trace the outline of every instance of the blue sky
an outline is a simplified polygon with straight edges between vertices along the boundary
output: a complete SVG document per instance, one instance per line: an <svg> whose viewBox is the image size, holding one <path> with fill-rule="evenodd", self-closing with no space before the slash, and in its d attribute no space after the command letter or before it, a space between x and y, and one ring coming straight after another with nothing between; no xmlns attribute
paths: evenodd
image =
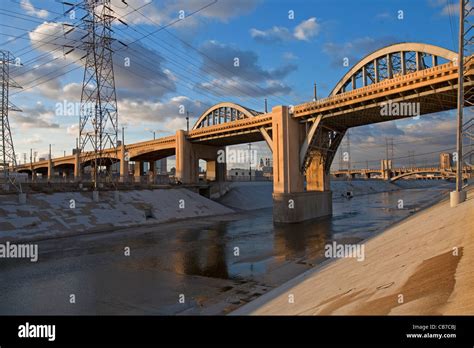
<svg viewBox="0 0 474 348"><path fill-rule="evenodd" d="M126 127L126 143L150 139L154 130L158 136L168 135L185 126L184 116L177 111L181 104L196 117L209 106L220 101L233 101L258 110L263 110L264 98L268 98L270 107L280 104L296 104L311 100L314 82L318 83L318 96L325 97L348 69L364 56L385 45L405 41L424 42L456 50L457 21L455 0L360 0L356 1L302 0L220 0L192 16L187 16L213 0L184 0L164 1L128 0L126 5L118 0L113 0L113 9L129 26L114 25L115 37L123 42L130 44L128 50L116 43L117 52L114 58L120 124ZM0 46L21 59L24 66L12 69L12 75L25 89L19 93L12 92L11 101L23 109L23 113L11 113L14 142L21 161L24 153L33 147L40 156L47 153L49 143L53 143L53 156L62 155L63 150L70 152L75 143L78 119L76 115L57 115L56 106L64 101L79 103L83 72L79 59L82 55L80 48L65 56L61 44L76 44L81 34L79 29L65 36L63 22L74 23L78 21L61 15L68 7L52 0L1 0L0 5ZM420 118L363 127L351 131L351 152L355 166L369 159L371 166L377 166L385 151L385 137L395 138L395 157L403 157L415 149L420 164L436 161L437 155L420 155L432 151L450 149L454 143L454 112ZM187 18L163 30L144 38L149 33L177 19L182 10ZM256 144L261 156L270 156L264 143ZM350 67L343 67L343 57L349 58ZM240 59L240 67L233 66L235 56ZM125 58L130 58L131 67L124 67ZM401 158L398 164L405 164L407 160Z"/></svg>

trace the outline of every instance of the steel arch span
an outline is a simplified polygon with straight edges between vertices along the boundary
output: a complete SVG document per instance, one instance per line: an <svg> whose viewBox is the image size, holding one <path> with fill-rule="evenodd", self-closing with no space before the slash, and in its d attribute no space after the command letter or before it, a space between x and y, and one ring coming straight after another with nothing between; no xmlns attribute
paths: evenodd
<svg viewBox="0 0 474 348"><path fill-rule="evenodd" d="M230 102L222 102L224 103L219 103L211 107L202 113L191 130L194 130L214 125L230 122L247 118L251 118L258 115L262 114L262 113L249 108L244 107L238 104Z"/></svg>
<svg viewBox="0 0 474 348"><path fill-rule="evenodd" d="M393 44L379 49L363 58L348 71L336 85L329 95L332 96L339 94L385 80L404 75L413 72L436 66L440 64L440 58L449 61L457 62L457 53L447 49L438 46L422 43L408 42Z"/></svg>

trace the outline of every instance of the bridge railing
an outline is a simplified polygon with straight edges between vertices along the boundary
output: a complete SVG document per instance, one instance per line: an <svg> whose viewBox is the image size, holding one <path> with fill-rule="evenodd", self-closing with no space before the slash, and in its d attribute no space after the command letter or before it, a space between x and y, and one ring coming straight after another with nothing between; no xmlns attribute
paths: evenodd
<svg viewBox="0 0 474 348"><path fill-rule="evenodd" d="M388 79L363 87L339 94L331 96L307 103L294 106L294 114L302 113L329 104L352 99L360 95L367 95L375 89L383 89L396 83L400 84L411 80L415 78L423 78L435 75L447 70L455 71L457 72L458 68L452 61L444 64L421 70L404 75L399 76ZM473 60L468 57L465 61L469 61L468 74L473 74L474 63Z"/></svg>

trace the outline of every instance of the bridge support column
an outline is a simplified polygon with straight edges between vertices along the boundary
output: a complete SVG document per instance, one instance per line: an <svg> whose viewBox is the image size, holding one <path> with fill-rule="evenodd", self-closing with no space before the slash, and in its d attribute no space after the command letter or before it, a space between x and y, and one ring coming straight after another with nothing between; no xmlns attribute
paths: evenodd
<svg viewBox="0 0 474 348"><path fill-rule="evenodd" d="M143 162L141 161L135 161L134 168L134 181L140 183L141 181L141 177L142 177L144 173L143 166Z"/></svg>
<svg viewBox="0 0 474 348"><path fill-rule="evenodd" d="M179 129L176 134L176 177L181 183L188 184L198 183L198 167L199 159L196 154L193 148L193 144L186 139L185 131Z"/></svg>
<svg viewBox="0 0 474 348"><path fill-rule="evenodd" d="M81 178L82 171L81 170L80 155L79 151L76 151L75 155L74 166L74 179L75 181L79 181Z"/></svg>
<svg viewBox="0 0 474 348"><path fill-rule="evenodd" d="M150 184L155 182L156 172L156 161L149 161L149 167L148 176Z"/></svg>
<svg viewBox="0 0 474 348"><path fill-rule="evenodd" d="M383 180L390 180L392 176L392 160L391 160L386 159L381 161L381 169Z"/></svg>
<svg viewBox="0 0 474 348"><path fill-rule="evenodd" d="M120 170L120 182L125 182L128 180L129 170L129 162L127 154L125 148L126 147L122 144L119 155L120 165L119 172Z"/></svg>
<svg viewBox="0 0 474 348"><path fill-rule="evenodd" d="M313 191L304 191L304 176L300 170L300 149L306 135L304 126L290 116L286 106L278 106L273 108L273 121L272 125L273 135L273 150L274 170L273 179L274 183L273 202L273 220L277 223L294 223L321 217L332 215L332 191L325 191L329 185L329 177L324 172L324 164L314 159L308 171L308 189Z"/></svg>
<svg viewBox="0 0 474 348"><path fill-rule="evenodd" d="M220 163L216 160L209 160L211 161L207 161L206 172L206 179L212 181L216 181L221 182L225 181L226 163Z"/></svg>
<svg viewBox="0 0 474 348"><path fill-rule="evenodd" d="M324 156L320 153L316 153L313 157L310 165L307 170L306 177L307 186L306 184L307 191L330 191L330 176L326 174L324 167L325 167L325 160Z"/></svg>
<svg viewBox="0 0 474 348"><path fill-rule="evenodd" d="M48 161L48 165L47 180L49 181L53 178L54 174L54 171L52 159L50 158Z"/></svg>

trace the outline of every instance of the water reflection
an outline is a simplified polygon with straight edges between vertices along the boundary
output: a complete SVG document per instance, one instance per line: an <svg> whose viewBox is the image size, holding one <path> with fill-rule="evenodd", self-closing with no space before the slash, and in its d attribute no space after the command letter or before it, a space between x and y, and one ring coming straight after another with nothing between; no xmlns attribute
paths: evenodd
<svg viewBox="0 0 474 348"><path fill-rule="evenodd" d="M275 224L274 229L274 251L276 257L284 257L285 260L293 260L302 258L311 259L321 257L324 253L324 246L331 238L331 219L327 218L314 221L289 225Z"/></svg>
<svg viewBox="0 0 474 348"><path fill-rule="evenodd" d="M335 200L334 205L334 216L330 218L294 224L273 224L271 209L261 209L242 219L224 222L211 222L204 228L197 226L181 229L175 235L175 249L172 260L174 271L179 274L194 275L217 278L243 278L254 277L268 272L269 268L288 261L319 263L324 261L324 246L334 240L343 243L357 243L384 229L394 222L412 213L413 209L421 206L442 195L443 190L413 190L407 190L372 194L355 197L350 200ZM400 199L404 200L404 208L399 210L398 205ZM236 246L239 250L240 255L235 255Z"/></svg>
<svg viewBox="0 0 474 348"><path fill-rule="evenodd" d="M184 229L177 231L175 243L177 249L173 254L173 261L174 271L179 274L194 275L219 278L229 278L226 253L224 239L227 229L222 226L218 223L214 228L208 228L204 230L196 229Z"/></svg>

